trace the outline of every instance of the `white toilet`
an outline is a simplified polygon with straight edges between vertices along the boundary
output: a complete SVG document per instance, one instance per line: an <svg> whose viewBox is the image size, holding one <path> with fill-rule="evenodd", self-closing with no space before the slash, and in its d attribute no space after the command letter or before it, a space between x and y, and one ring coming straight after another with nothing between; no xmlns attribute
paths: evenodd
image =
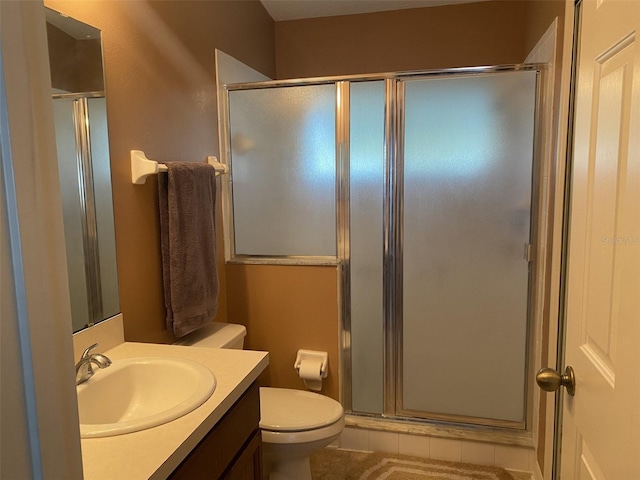
<svg viewBox="0 0 640 480"><path fill-rule="evenodd" d="M344 412L340 403L328 397L307 391L277 388L260 387L261 418L260 425L262 432L264 474L270 480L311 480L309 456L328 445L339 437L344 428ZM176 345L216 348L243 349L247 329L241 325L221 323L213 323L180 339Z"/></svg>

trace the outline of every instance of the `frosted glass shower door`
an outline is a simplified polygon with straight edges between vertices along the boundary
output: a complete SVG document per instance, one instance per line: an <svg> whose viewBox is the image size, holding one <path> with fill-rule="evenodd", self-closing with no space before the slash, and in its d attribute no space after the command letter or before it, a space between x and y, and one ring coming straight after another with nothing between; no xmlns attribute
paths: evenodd
<svg viewBox="0 0 640 480"><path fill-rule="evenodd" d="M335 144L336 116L336 88L333 84L296 86L230 91L229 96L231 158L233 181L232 188L234 243L235 254L259 256L336 256L336 148Z"/></svg>
<svg viewBox="0 0 640 480"><path fill-rule="evenodd" d="M352 82L350 86L350 161L350 303L352 407L355 412L383 413L384 344L383 257L385 168L385 81Z"/></svg>
<svg viewBox="0 0 640 480"><path fill-rule="evenodd" d="M482 75L405 81L403 264L402 339L399 410L404 415L430 418L451 417L488 419L524 426L525 416L529 272L529 263L524 257L524 248L530 241L533 146L536 88L536 72L511 72Z"/></svg>

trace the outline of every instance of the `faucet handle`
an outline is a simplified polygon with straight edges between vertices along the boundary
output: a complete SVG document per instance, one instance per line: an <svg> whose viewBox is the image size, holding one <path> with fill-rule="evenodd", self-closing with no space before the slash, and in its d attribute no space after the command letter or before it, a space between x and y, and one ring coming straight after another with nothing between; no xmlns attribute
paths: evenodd
<svg viewBox="0 0 640 480"><path fill-rule="evenodd" d="M92 350L96 348L99 344L97 343L95 343L93 344L87 348L85 350L82 354L81 359L87 358Z"/></svg>

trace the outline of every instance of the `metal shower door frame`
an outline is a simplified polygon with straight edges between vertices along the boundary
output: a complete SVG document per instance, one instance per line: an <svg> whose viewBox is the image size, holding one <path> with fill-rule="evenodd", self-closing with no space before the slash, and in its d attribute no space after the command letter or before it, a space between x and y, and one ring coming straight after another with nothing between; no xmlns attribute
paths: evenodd
<svg viewBox="0 0 640 480"><path fill-rule="evenodd" d="M531 402L533 394L530 380L533 364L531 343L533 336L532 330L535 288L538 273L533 262L529 267L527 301L525 369L524 408L524 421L520 422L460 415L413 411L403 408L403 304L402 295L403 291L404 193L404 134L405 78L398 78L387 92L387 107L393 112L387 116L387 159L389 183L384 205L391 204L384 209L391 214L384 225L390 230L384 234L392 243L385 250L385 321L384 329L385 345L384 415L385 419L409 420L423 422L446 422L461 425L477 425L510 430L526 430L532 421ZM542 65L516 65L511 68L498 67L481 72L467 71L439 71L436 75L454 78L480 74L532 70L537 71L535 93L535 113L533 139L531 199L529 230L529 244L535 246L538 232L538 200L540 189L540 155L543 150L540 144L539 134L542 124L543 82L541 78L545 69ZM433 77L427 72L421 79Z"/></svg>
<svg viewBox="0 0 640 480"><path fill-rule="evenodd" d="M535 240L537 231L538 203L536 199L540 188L540 155L543 150L538 139L542 121L542 77L548 67L544 64L514 64L493 66L382 73L378 74L322 77L232 84L224 86L227 96L232 91L328 84L334 84L336 88L336 258L324 257L277 256L272 257L236 255L234 251L232 174L233 168L230 152L221 152L232 172L224 181L228 182L225 213L230 219L231 254L227 261L234 264L337 265L339 270L340 374L340 396L346 412L353 416L428 423L445 421L461 425L479 425L514 431L527 429L532 419L531 405L532 389L528 381L525 386L525 422L515 422L451 415L432 415L416 417L401 413L402 398L400 389L402 344L402 283L404 127L404 81L414 79L484 75L504 72L537 71L534 132L533 173L530 238ZM385 137L384 142L385 162L383 254L383 297L384 321L383 330L384 346L383 411L379 414L353 412L352 380L350 262L349 162L350 152L350 112L349 107L350 87L353 82L385 81ZM530 274L528 312L526 366L527 380L533 363L530 344L532 339L531 321L536 270L532 265ZM226 144L229 151L230 137L220 141ZM229 109L224 121L229 122Z"/></svg>

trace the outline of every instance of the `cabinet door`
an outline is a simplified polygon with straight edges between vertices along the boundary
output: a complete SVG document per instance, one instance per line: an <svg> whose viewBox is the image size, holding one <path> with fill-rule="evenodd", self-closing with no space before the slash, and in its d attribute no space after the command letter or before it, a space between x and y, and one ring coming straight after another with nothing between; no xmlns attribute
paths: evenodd
<svg viewBox="0 0 640 480"><path fill-rule="evenodd" d="M261 442L261 433L258 429L253 435L239 455L234 463L223 477L224 480L262 480L262 464L261 457L262 453Z"/></svg>
<svg viewBox="0 0 640 480"><path fill-rule="evenodd" d="M258 428L259 420L259 387L254 383L236 403L194 449L170 477L173 480L217 479L224 478L232 471L230 465L235 466L246 451L253 445L253 450L258 450L257 462L260 462L260 432ZM250 479L262 477L242 477L234 476L233 479ZM256 447L254 442L256 435L258 443ZM261 472L261 466L258 464L257 471Z"/></svg>

